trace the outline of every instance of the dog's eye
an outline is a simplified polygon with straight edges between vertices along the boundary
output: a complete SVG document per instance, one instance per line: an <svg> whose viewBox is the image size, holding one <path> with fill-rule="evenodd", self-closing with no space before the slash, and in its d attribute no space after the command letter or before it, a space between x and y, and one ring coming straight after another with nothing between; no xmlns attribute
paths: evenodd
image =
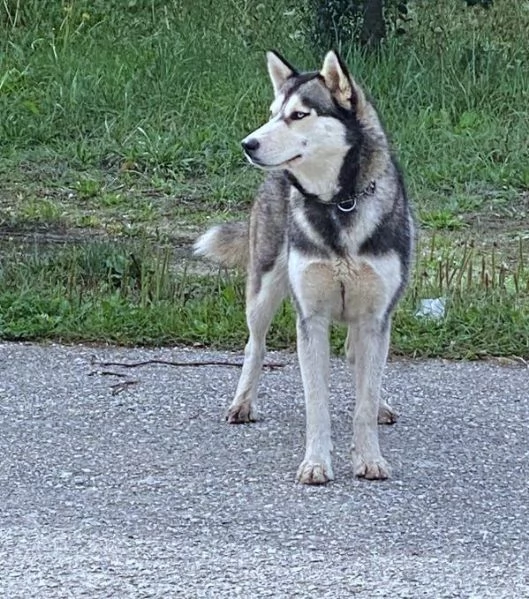
<svg viewBox="0 0 529 599"><path fill-rule="evenodd" d="M290 119L293 120L301 120L306 117L309 116L310 113L298 111L294 111L290 116Z"/></svg>

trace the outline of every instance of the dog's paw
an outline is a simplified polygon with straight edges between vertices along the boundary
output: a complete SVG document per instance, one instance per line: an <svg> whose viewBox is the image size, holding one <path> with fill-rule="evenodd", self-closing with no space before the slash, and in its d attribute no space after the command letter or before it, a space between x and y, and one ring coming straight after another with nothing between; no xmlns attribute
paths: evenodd
<svg viewBox="0 0 529 599"><path fill-rule="evenodd" d="M382 456L372 459L367 459L355 452L353 452L353 467L355 476L371 480L383 480L389 478L391 473L391 469L386 461Z"/></svg>
<svg viewBox="0 0 529 599"><path fill-rule="evenodd" d="M316 485L322 485L334 479L332 468L330 462L320 461L304 460L299 467L297 474L297 481L303 484Z"/></svg>
<svg viewBox="0 0 529 599"><path fill-rule="evenodd" d="M398 414L392 407L385 403L380 405L378 412L378 424L391 425L395 423L398 419Z"/></svg>
<svg viewBox="0 0 529 599"><path fill-rule="evenodd" d="M245 404L238 405L231 405L226 414L225 419L229 424L242 424L246 423L255 422L257 418L255 413L251 405Z"/></svg>

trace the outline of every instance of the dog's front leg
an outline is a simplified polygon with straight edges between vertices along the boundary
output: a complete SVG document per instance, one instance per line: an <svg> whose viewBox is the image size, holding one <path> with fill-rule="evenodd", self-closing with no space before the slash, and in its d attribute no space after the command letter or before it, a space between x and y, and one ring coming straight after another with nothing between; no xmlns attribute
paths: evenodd
<svg viewBox="0 0 529 599"><path fill-rule="evenodd" d="M369 479L387 479L390 474L390 468L380 452L377 423L379 413L380 393L383 370L385 365L389 339L389 327L387 323L382 324L378 321L362 322L358 331L355 361L356 387L356 401L353 419L353 432L354 438L353 463L355 475Z"/></svg>
<svg viewBox="0 0 529 599"><path fill-rule="evenodd" d="M246 299L246 314L249 333L248 341L245 348L244 361L235 396L226 415L226 420L232 424L246 423L256 420L255 407L258 383L265 355L265 344L266 334L275 313L288 290L284 261L278 260L273 270L264 274L257 269L249 275L247 282Z"/></svg>
<svg viewBox="0 0 529 599"><path fill-rule="evenodd" d="M304 390L306 407L306 452L305 457L298 470L297 477L298 481L305 484L323 484L334 478L331 463L331 453L332 449L330 416L329 411L329 339L328 335L329 321L327 316L319 315L305 318L298 313L297 326L297 332L298 354Z"/></svg>

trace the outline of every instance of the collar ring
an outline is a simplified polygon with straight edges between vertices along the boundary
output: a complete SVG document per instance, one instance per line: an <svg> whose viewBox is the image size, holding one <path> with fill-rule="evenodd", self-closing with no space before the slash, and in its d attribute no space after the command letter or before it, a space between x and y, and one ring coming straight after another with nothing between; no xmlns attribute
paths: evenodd
<svg viewBox="0 0 529 599"><path fill-rule="evenodd" d="M346 200L337 204L336 205L338 209L339 210L345 213L347 213L351 212L356 209L357 201L356 197L348 200Z"/></svg>

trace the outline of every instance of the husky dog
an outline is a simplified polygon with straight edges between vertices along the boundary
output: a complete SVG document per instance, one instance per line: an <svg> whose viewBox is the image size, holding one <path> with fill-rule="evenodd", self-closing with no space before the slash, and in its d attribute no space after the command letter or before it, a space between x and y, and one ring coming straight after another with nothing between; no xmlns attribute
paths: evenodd
<svg viewBox="0 0 529 599"><path fill-rule="evenodd" d="M245 265L247 269L246 309L249 334L242 371L234 399L225 417L230 424L254 421L258 380L265 355L265 337L272 319L282 300L290 293L297 313L297 345L306 405L306 453L296 475L299 483L323 484L334 478L331 462L332 445L329 406L329 329L332 319L349 325L345 349L348 362L354 366L357 396L353 419L353 466L355 475L369 479L387 479L391 470L380 452L377 423L395 423L396 415L392 408L380 398L381 380L388 352L392 311L403 292L408 278L413 237L413 222L402 178L376 111L337 54L329 51L319 72L300 73L275 52L267 52L267 65L275 96L270 109L270 120L241 141L249 163L269 172L256 197L249 223L227 223L211 228L195 242L195 252L227 266Z"/></svg>

